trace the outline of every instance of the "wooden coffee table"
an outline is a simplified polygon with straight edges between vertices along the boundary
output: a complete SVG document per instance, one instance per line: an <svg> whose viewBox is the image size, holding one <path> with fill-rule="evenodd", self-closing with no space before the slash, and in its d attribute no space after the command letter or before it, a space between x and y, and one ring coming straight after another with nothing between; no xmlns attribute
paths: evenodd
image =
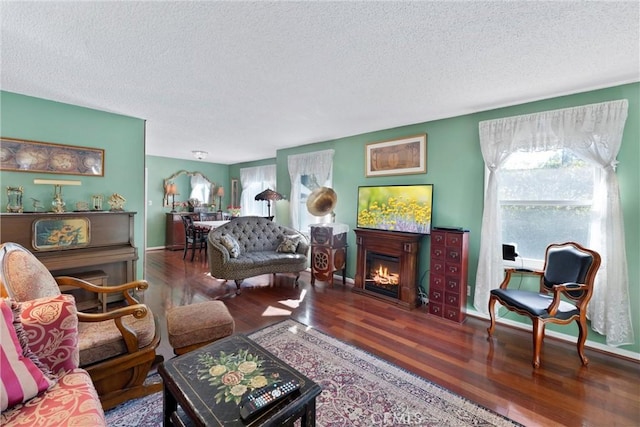
<svg viewBox="0 0 640 427"><path fill-rule="evenodd" d="M222 339L178 357L173 358L160 365L158 370L164 382L164 425L207 426L271 426L292 425L295 420L301 419L302 426L315 426L316 397L322 392L320 386L245 336L239 334ZM295 378L301 385L299 392L294 393L248 422L243 421L240 417L239 404L241 396L248 390L270 384L276 381L284 381Z"/></svg>

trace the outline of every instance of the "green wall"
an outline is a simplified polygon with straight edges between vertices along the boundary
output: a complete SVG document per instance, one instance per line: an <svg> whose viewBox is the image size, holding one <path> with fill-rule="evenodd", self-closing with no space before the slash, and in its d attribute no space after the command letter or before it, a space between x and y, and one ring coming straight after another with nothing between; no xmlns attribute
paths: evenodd
<svg viewBox="0 0 640 427"><path fill-rule="evenodd" d="M68 210L72 210L77 201L91 202L91 195L103 194L105 199L103 208L108 209L107 198L114 193L119 193L126 199L125 210L137 212L135 219L135 239L138 249L137 278L143 278L144 245L144 174L145 124L144 120L2 91L0 95L0 135L5 137L105 149L104 177L0 171L0 180L2 187L23 185L24 193L23 203L26 210L32 209L31 197L40 200L48 208L52 200L53 188L49 185L33 185L33 178L77 180L82 182L81 186L66 186L62 191ZM6 213L7 193L2 190L0 200L2 211Z"/></svg>
<svg viewBox="0 0 640 427"><path fill-rule="evenodd" d="M230 178L239 178L239 168L277 163L277 191L289 197L291 187L287 166L288 155L334 148L335 152L334 163L334 187L339 197L335 220L355 228L357 187L361 185L426 183L434 184L433 225L462 226L471 230L469 280L473 287L478 263L479 237L483 209L484 167L479 145L478 125L480 121L626 98L629 102L629 112L617 169L625 225L627 258L629 270L631 311L636 340L634 345L620 347L635 354L640 354L640 193L640 122L640 84L635 83L451 118L372 132L278 151L275 158L227 166L213 163L172 159L152 156L146 156L148 208L144 202L144 121L108 113L2 92L1 107L1 136L104 148L106 152L105 178L82 177L83 186L65 188L64 193L68 203L83 200L97 192L107 195L117 191L127 198L127 209L136 211L136 240L139 247L143 245L143 215L147 209L147 247L164 247L165 213L171 209L163 206L163 180L179 170L200 171L215 183L222 183L227 191L222 206L229 204ZM364 150L367 143L418 134L427 133L427 173L418 175L366 178L364 170ZM0 172L1 185L26 185L25 205L33 197L49 201L51 189L27 184L38 174ZM420 260L420 286L427 287L429 263L429 237L422 241ZM355 276L355 235L349 232L349 253L348 276ZM277 221L287 225L289 217L287 200L276 203ZM605 338L590 330L589 341L603 344ZM7 203L5 191L1 199L3 211ZM57 175L62 179L77 179L69 176Z"/></svg>
<svg viewBox="0 0 640 427"><path fill-rule="evenodd" d="M147 248L165 247L165 223L166 213L171 211L171 207L163 206L164 190L163 186L164 180L180 170L185 170L189 172L200 172L217 185L222 185L225 190L225 195L222 199L223 210L228 206L230 198L230 189L229 166L199 161L193 161L153 156L146 156L147 177L148 181L147 197L148 201L147 214ZM185 201L189 198L188 185L189 180L185 179L179 179L175 182L182 187L179 189L180 195L175 197L176 203ZM217 196L214 203L218 204Z"/></svg>
<svg viewBox="0 0 640 427"><path fill-rule="evenodd" d="M277 154L278 191L289 196L291 186L287 170L287 159L289 155L334 148L335 152L333 180L338 202L336 209L336 222L347 223L353 230L356 222L356 203L357 187L361 185L434 183L433 226L461 226L470 230L470 244L469 283L473 288L478 264L484 189L484 166L480 149L478 126L480 121L626 98L629 102L629 110L617 169L627 238L626 246L629 269L631 311L636 340L634 345L620 347L635 353L640 353L640 323L639 318L640 304L640 174L638 166L640 162L639 100L640 84L636 83L604 89L446 119L389 129L281 150ZM420 133L427 133L427 174L366 178L364 160L365 143L403 137ZM420 259L420 286L428 286L429 252L429 237L422 240ZM348 276L354 278L356 249L354 232L348 236L349 249ZM578 335L575 330L550 325L547 329ZM590 330L589 340L604 344L604 337ZM473 291L467 306L472 309ZM516 321L524 322L521 315ZM279 219L284 218L278 210Z"/></svg>

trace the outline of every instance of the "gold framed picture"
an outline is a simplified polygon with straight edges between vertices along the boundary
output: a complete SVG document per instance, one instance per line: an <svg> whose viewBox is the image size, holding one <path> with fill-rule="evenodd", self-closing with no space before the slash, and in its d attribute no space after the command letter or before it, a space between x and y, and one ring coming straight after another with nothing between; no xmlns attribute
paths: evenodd
<svg viewBox="0 0 640 427"><path fill-rule="evenodd" d="M45 251L67 249L73 249L86 246L90 243L90 223L88 218L84 217L75 217L69 218L57 217L39 219L34 222L33 228L32 241L34 249L40 251Z"/></svg>
<svg viewBox="0 0 640 427"><path fill-rule="evenodd" d="M387 176L392 175L415 174L426 173L427 156L426 149L426 134L421 134L404 138L377 142L367 144L365 148L365 161L366 177Z"/></svg>
<svg viewBox="0 0 640 427"><path fill-rule="evenodd" d="M104 176L104 150L93 148L50 143L0 137L0 169L8 171L30 172L92 176Z"/></svg>

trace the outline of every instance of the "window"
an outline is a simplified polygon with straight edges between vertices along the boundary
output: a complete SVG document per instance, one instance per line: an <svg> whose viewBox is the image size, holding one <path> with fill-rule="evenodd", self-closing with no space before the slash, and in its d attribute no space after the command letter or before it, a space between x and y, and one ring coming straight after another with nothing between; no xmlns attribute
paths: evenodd
<svg viewBox="0 0 640 427"><path fill-rule="evenodd" d="M257 167L243 168L240 170L242 191L241 198L241 214L245 216L268 216L267 202L263 201L256 201L255 196L268 188L276 191L276 165L266 165ZM272 202L271 214L274 214L275 208Z"/></svg>
<svg viewBox="0 0 640 427"><path fill-rule="evenodd" d="M309 225L316 223L329 222L331 219L330 215L323 217L316 217L308 213L306 205L307 199L311 192L317 188L324 186L332 187L332 170L334 150L331 149L322 151L288 156L288 165L289 173L292 185L291 192L291 223L293 227L308 235L309 231Z"/></svg>
<svg viewBox="0 0 640 427"><path fill-rule="evenodd" d="M306 233L310 231L310 225L314 224L330 222L332 218L330 214L322 217L318 217L311 214L308 211L306 203L308 198L312 191L323 186L328 187L332 187L332 179L331 174L327 180L320 183L315 175L305 175L300 176L300 200L298 210L300 214L299 217L299 222L297 225L297 229Z"/></svg>
<svg viewBox="0 0 640 427"><path fill-rule="evenodd" d="M588 247L591 222L591 211L597 170L595 166L566 149L555 150L536 152L514 152L507 158L501 171L498 186L498 194L501 210L503 242L516 244L519 256L524 260L542 260L547 246L552 242L575 241Z"/></svg>

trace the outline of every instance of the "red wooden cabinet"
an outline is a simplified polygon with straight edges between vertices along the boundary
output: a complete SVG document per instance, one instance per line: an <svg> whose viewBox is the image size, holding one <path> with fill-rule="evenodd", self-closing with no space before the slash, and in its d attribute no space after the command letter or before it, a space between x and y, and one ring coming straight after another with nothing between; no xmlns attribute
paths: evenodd
<svg viewBox="0 0 640 427"><path fill-rule="evenodd" d="M429 295L428 309L430 314L460 323L465 320L467 289L469 232L465 230L434 228L431 235Z"/></svg>

